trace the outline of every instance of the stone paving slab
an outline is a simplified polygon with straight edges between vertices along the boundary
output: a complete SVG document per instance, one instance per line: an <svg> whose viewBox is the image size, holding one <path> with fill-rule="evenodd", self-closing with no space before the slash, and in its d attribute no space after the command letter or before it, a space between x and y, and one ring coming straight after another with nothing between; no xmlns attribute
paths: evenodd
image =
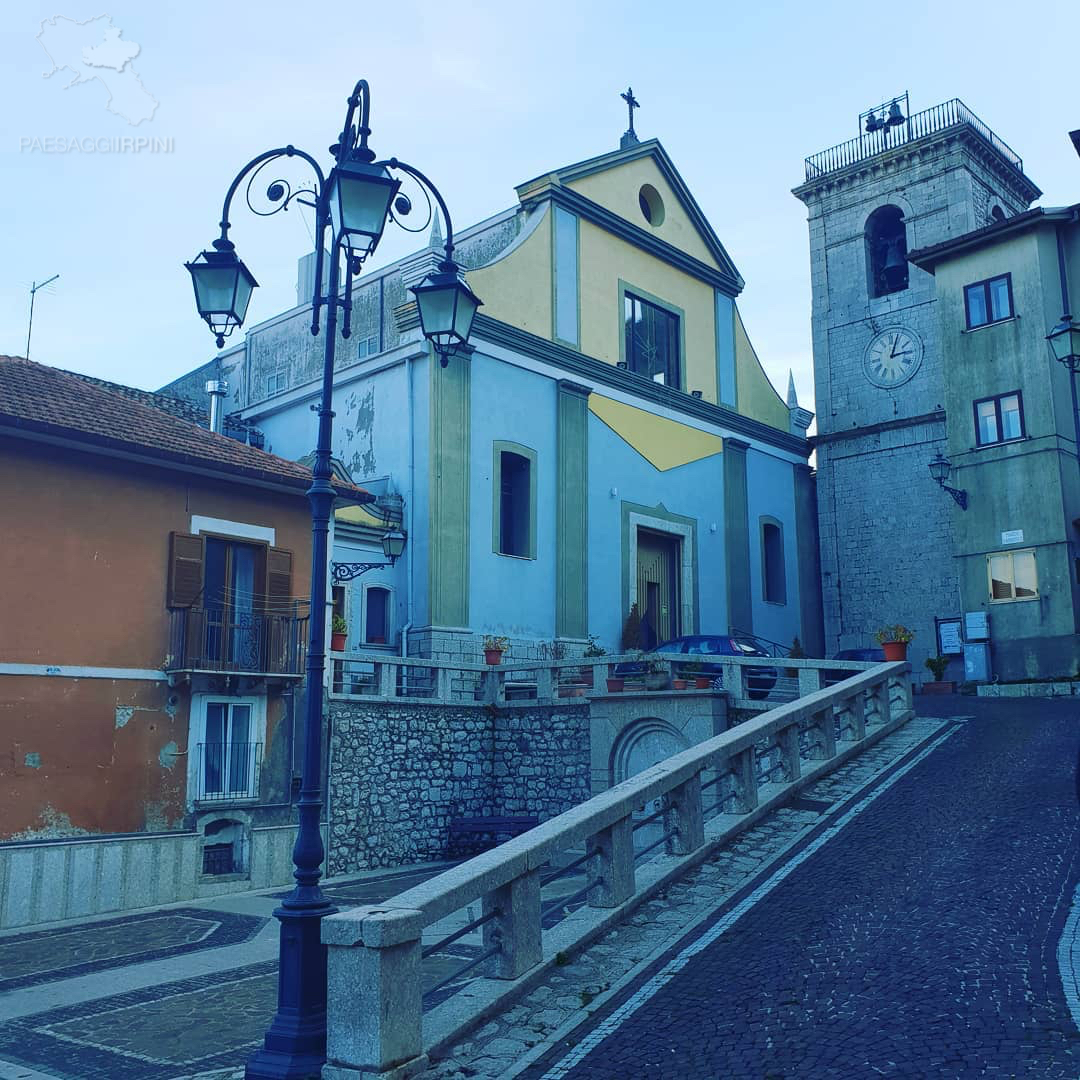
<svg viewBox="0 0 1080 1080"><path fill-rule="evenodd" d="M208 911L197 908L173 908L166 911L115 918L71 927L21 933L0 937L0 993L6 993L48 982L71 978L108 969L158 960L208 949L216 949L250 940L265 925L265 919L252 916Z"/></svg>

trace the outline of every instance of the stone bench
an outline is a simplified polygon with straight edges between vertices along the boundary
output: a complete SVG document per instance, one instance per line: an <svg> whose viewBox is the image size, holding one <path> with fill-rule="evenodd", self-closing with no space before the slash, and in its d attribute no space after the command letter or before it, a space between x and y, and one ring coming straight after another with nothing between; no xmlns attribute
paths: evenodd
<svg viewBox="0 0 1080 1080"><path fill-rule="evenodd" d="M449 827L448 853L463 853L463 849L468 848L470 853L485 851L501 842L499 836L508 839L517 836L537 826L540 822L536 816L528 815L466 817L451 819ZM484 842L484 836L491 836L491 842ZM473 842L469 843L471 837Z"/></svg>

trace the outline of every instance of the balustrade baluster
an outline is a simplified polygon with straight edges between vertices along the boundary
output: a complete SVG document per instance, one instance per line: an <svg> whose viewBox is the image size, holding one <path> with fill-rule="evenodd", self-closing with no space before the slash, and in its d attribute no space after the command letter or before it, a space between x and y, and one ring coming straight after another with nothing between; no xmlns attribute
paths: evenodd
<svg viewBox="0 0 1080 1080"><path fill-rule="evenodd" d="M588 902L591 907L606 908L615 907L632 897L635 891L633 825L631 817L625 817L590 837L587 842L587 850L596 856L588 866L597 883L589 893Z"/></svg>
<svg viewBox="0 0 1080 1080"><path fill-rule="evenodd" d="M540 902L540 871L533 869L485 895L483 899L483 915L495 912L494 918L483 925L483 948L487 949L497 944L500 950L491 959L491 976L500 979L515 979L542 960L542 932Z"/></svg>

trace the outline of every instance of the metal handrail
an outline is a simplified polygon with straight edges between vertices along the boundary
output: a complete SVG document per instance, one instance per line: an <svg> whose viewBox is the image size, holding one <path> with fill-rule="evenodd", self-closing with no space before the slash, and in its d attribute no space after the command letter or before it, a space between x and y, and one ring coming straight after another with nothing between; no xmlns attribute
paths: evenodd
<svg viewBox="0 0 1080 1080"><path fill-rule="evenodd" d="M971 129L1006 159L1014 168L1023 173L1023 160L959 99L955 98L911 115L904 124L891 128L887 127L872 133L865 133L805 158L805 181L810 182L899 146L958 125L963 125Z"/></svg>

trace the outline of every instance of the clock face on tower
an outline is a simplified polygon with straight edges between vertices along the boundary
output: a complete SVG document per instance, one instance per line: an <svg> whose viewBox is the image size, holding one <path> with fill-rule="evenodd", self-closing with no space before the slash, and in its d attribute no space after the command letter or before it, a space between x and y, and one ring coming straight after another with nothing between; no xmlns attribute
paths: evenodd
<svg viewBox="0 0 1080 1080"><path fill-rule="evenodd" d="M873 338L866 349L863 360L863 370L866 377L872 384L884 388L894 388L908 381L917 371L922 359L923 351L922 342L915 332L903 327L893 327L883 331Z"/></svg>

